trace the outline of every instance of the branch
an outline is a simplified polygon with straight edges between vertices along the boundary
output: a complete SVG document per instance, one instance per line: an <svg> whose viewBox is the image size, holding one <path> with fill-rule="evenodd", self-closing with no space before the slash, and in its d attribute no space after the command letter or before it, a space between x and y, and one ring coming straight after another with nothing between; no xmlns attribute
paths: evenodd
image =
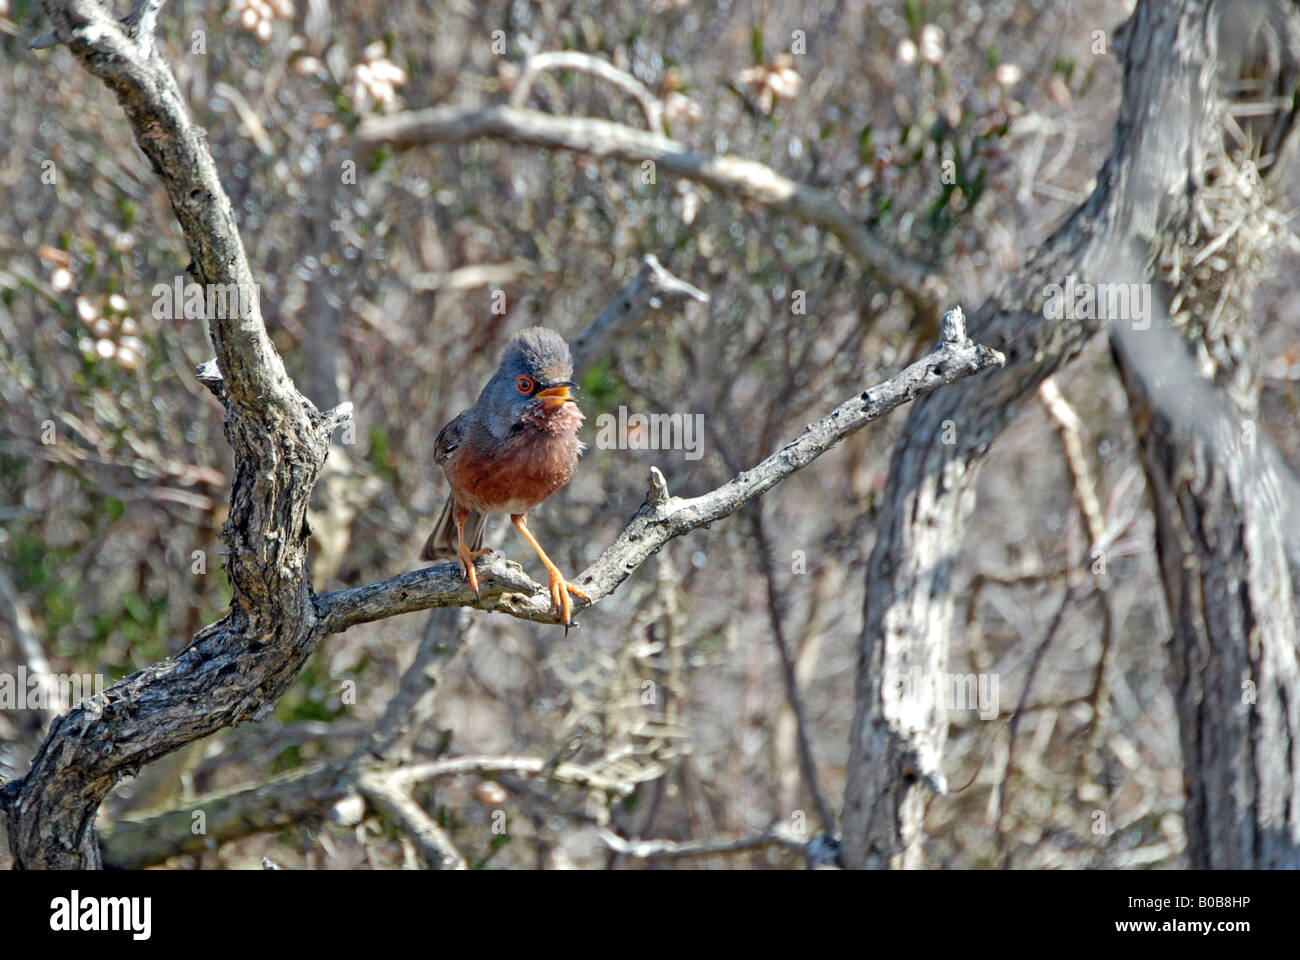
<svg viewBox="0 0 1300 960"><path fill-rule="evenodd" d="M884 281L935 312L946 297L946 286L928 265L907 259L891 250L862 225L860 217L844 207L831 193L792 181L761 163L737 157L700 154L679 141L604 120L556 116L512 106L493 106L481 109L444 106L367 119L358 127L358 141L367 149L386 144L400 150L431 143L458 143L487 137L641 164L648 161L666 172L707 186L718 192L822 227L838 238L852 256Z"/></svg>
<svg viewBox="0 0 1300 960"><path fill-rule="evenodd" d="M162 0L144 0L122 24L95 0L45 0L57 39L116 94L139 144L165 189L192 256L191 270L203 283L222 285L226 300L238 300L236 315L207 318L217 360L199 375L226 407L226 430L235 458L229 518L223 530L233 600L226 618L201 630L187 649L120 681L55 720L25 779L7 784L0 795L15 865L22 867L94 868L102 862L94 828L96 807L120 779L185 744L242 721L261 717L290 685L323 636L315 622L307 571L307 505L329 446L329 430L348 414L344 407L324 417L295 389L263 325L252 274L202 130L192 124L174 78L147 33L155 23Z"/></svg>
<svg viewBox="0 0 1300 960"><path fill-rule="evenodd" d="M845 437L912 399L1005 362L1001 354L967 339L959 307L949 312L948 322L956 322L959 339L942 340L931 353L883 383L847 401L768 458L714 490L689 500L665 495L667 490L651 493L610 547L573 580L594 603L613 592L626 578L670 540L727 516L806 466ZM319 595L315 599L317 617L326 633L340 632L358 624L440 605L470 605L544 623L558 623L546 588L530 580L518 565L497 557L479 565L480 597L476 599L453 562L403 574L377 584Z"/></svg>
<svg viewBox="0 0 1300 960"><path fill-rule="evenodd" d="M683 859L749 851L774 846L779 846L802 853L811 845L809 839L778 828L772 828L758 834L705 841L678 842L662 839L631 841L608 830L600 830L600 837L612 851L619 855L652 861Z"/></svg>
<svg viewBox="0 0 1300 960"><path fill-rule="evenodd" d="M567 762L552 766L543 758L500 756L462 756L408 766L377 764L362 755L294 770L264 781L197 797L174 809L139 813L106 825L102 833L105 864L116 868L137 869L160 863L172 856L201 853L212 846L261 832L281 830L305 821L332 821L351 826L362 821L366 810L357 797L362 797L405 830L418 827L432 845L427 850L441 849L422 823L396 802L395 792L409 799L413 787L460 775L516 775L617 796L628 796L635 788L635 782L608 778L584 766ZM206 832L196 835L193 831L195 812L203 812ZM440 858L432 866L444 865Z"/></svg>
<svg viewBox="0 0 1300 960"><path fill-rule="evenodd" d="M572 350L576 380L581 380L586 372L609 352L616 343L638 324L649 309L658 309L667 303L694 300L701 303L709 303L709 295L689 283L678 278L664 268L652 253L643 258L637 275L605 308L593 323L572 342Z"/></svg>
<svg viewBox="0 0 1300 960"><path fill-rule="evenodd" d="M1098 173L1093 193L976 314L972 334L1007 353L1008 365L989 377L937 393L913 407L895 448L869 566L842 823L845 859L850 867L914 867L924 863L923 818L929 791L944 791L943 756L949 721L936 684L920 683L920 692L904 697L895 681L918 667L929 679L945 674L953 614L952 568L975 507L975 486L988 450L1046 378L1075 357L1106 322L1093 311L1054 316L1045 308L1049 287L1081 279L1091 282L1145 281L1150 274L1152 240L1178 224L1195 194L1193 179L1211 129L1207 79L1215 74L1209 49L1220 6L1185 0L1144 0L1123 28L1125 64L1123 93L1112 152Z"/></svg>
<svg viewBox="0 0 1300 960"><path fill-rule="evenodd" d="M1107 538L1105 518L1097 493L1097 484L1084 451L1081 437L1083 426L1077 414L1062 393L1054 377L1047 377L1039 388L1039 397L1058 430L1066 456L1067 465L1088 531L1091 551L1101 549Z"/></svg>
<svg viewBox="0 0 1300 960"><path fill-rule="evenodd" d="M836 823L832 809L822 789L814 752L808 734L808 723L799 686L794 657L791 652L784 625L784 599L776 579L776 568L771 541L766 532L762 509L752 511L751 523L759 550L759 565L764 575L768 612L788 703L794 719L795 737L802 777L808 794L812 797L824 830L831 833L836 829Z"/></svg>
<svg viewBox="0 0 1300 960"><path fill-rule="evenodd" d="M539 73L549 70L571 70L589 74L609 83L637 101L645 117L649 130L657 133L663 129L662 120L663 108L658 98L643 84L633 76L603 59L577 51L536 53L526 59L524 69L513 90L509 101L511 106L518 108L526 105L535 80Z"/></svg>
<svg viewBox="0 0 1300 960"><path fill-rule="evenodd" d="M362 795L372 802L377 810L401 828L415 844L422 862L428 869L467 869L467 864L446 833L415 801L409 793L394 783L392 775L369 774L358 779L358 787Z"/></svg>

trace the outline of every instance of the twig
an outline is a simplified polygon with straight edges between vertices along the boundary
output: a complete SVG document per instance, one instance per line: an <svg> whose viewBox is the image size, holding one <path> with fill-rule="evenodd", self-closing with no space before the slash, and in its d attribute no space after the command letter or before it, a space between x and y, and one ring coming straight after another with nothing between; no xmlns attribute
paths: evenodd
<svg viewBox="0 0 1300 960"><path fill-rule="evenodd" d="M1089 533L1090 545L1093 550L1100 549L1107 539L1105 518L1097 493L1097 485L1090 466L1084 453L1081 437L1082 423L1072 407L1064 397L1053 377L1047 377L1039 387L1039 395L1047 412L1056 425L1065 451L1066 461Z"/></svg>
<svg viewBox="0 0 1300 960"><path fill-rule="evenodd" d="M572 351L576 378L580 380L587 371L607 354L615 344L640 322L649 310L662 308L663 304L691 299L703 303L709 303L709 295L667 271L653 254L647 254L642 260L637 275L604 309L593 323L573 340Z"/></svg>
<svg viewBox="0 0 1300 960"><path fill-rule="evenodd" d="M805 786L817 809L824 831L833 834L837 828L834 814L821 788L815 757L807 731L807 721L794 664L785 633L782 605L777 582L772 548L764 527L761 506L751 513L751 524L759 546L760 562L766 584L769 619L773 629L773 642L777 649L786 696L795 720L795 731L801 771Z"/></svg>

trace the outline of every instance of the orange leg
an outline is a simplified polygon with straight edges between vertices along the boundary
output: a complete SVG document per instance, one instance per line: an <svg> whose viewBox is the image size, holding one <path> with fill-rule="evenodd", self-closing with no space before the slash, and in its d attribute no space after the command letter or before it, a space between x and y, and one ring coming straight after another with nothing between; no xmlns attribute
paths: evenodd
<svg viewBox="0 0 1300 960"><path fill-rule="evenodd" d="M549 574L549 586L553 607L567 629L571 623L572 606L569 592L589 602L589 597L577 588L568 583L540 545L527 528L525 515L512 515L511 519L513 523L538 554Z"/></svg>
<svg viewBox="0 0 1300 960"><path fill-rule="evenodd" d="M493 553L490 549L470 550L465 543L464 534L464 526L467 516L467 512L455 508L454 517L458 538L457 551L465 576L477 598L479 594L478 582L474 562L477 558Z"/></svg>

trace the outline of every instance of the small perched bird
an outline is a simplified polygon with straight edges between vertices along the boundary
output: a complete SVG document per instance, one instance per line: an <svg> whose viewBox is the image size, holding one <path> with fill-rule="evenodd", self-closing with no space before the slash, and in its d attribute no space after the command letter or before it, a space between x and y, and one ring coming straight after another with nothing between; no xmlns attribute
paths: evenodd
<svg viewBox="0 0 1300 960"><path fill-rule="evenodd" d="M565 485L572 477L583 446L576 434L584 418L573 399L572 362L568 346L557 333L535 326L517 332L507 344L497 371L484 387L475 404L445 425L435 439L435 461L442 466L452 492L420 555L422 560L439 561L456 557L477 597L479 591L474 560L493 551L482 548L485 515L510 513L511 520L540 557L549 574L550 594L555 611L567 628L571 624L572 605L569 594L588 600L586 595L566 581L527 527L526 514Z"/></svg>

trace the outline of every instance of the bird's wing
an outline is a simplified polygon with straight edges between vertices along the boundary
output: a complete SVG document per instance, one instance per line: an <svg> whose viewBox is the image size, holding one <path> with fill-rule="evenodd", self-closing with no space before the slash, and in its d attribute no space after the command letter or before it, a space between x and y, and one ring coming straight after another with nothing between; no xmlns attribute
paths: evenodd
<svg viewBox="0 0 1300 960"><path fill-rule="evenodd" d="M445 464L463 442L468 426L468 411L464 411L449 422L443 427L436 438L434 453L435 461L439 464Z"/></svg>

